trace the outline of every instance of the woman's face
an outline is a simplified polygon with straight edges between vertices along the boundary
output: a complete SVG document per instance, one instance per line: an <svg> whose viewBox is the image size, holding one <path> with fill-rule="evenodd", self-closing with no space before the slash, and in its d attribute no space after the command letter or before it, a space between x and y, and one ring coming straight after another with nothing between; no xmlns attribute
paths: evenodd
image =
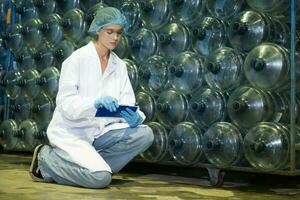
<svg viewBox="0 0 300 200"><path fill-rule="evenodd" d="M98 36L98 41L96 42L99 42L105 47L110 50L112 50L117 47L118 44L122 36L123 32L123 27L119 25L108 25L104 27L97 32Z"/></svg>

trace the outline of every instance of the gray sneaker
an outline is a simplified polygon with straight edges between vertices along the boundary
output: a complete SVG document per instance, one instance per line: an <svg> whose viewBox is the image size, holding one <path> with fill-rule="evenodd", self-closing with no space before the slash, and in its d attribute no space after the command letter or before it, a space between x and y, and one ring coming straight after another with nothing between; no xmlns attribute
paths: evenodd
<svg viewBox="0 0 300 200"><path fill-rule="evenodd" d="M34 151L32 160L31 165L29 170L29 174L34 181L41 182L45 182L39 169L38 168L38 154L41 150L44 145L43 144L39 144L41 145L36 146Z"/></svg>

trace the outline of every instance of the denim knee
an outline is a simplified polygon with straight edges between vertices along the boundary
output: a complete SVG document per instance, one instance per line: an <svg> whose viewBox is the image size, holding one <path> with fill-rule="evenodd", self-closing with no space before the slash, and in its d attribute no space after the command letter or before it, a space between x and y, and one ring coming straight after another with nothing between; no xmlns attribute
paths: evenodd
<svg viewBox="0 0 300 200"><path fill-rule="evenodd" d="M148 126L144 127L143 128L143 132L142 130L143 136L143 142L146 150L148 148L152 145L154 139L154 135L152 129Z"/></svg>
<svg viewBox="0 0 300 200"><path fill-rule="evenodd" d="M111 182L112 180L111 173L110 173L106 171L99 171L97 172L92 172L92 174L93 180L88 183L85 184L85 187L90 188L104 188L108 186Z"/></svg>

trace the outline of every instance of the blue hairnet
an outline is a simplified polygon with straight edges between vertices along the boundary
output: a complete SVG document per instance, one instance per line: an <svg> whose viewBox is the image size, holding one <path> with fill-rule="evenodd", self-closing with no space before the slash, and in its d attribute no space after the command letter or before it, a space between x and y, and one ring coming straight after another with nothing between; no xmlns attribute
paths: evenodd
<svg viewBox="0 0 300 200"><path fill-rule="evenodd" d="M127 22L125 17L117 8L111 7L104 7L106 8L99 9L96 14L92 22L88 31L90 33L96 34L99 30L105 26L114 24L115 25L119 25L123 27L126 32L128 28L127 26Z"/></svg>

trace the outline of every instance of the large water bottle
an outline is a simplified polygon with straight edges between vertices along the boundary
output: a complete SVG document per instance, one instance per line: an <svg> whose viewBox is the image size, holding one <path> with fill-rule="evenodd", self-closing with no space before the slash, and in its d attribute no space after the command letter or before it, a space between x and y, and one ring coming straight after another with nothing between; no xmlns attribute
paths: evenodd
<svg viewBox="0 0 300 200"><path fill-rule="evenodd" d="M35 65L36 65L36 69L40 72L44 70L44 69L53 65L54 59L53 53L54 49L54 45L49 42L45 42L40 45L40 46L35 49L34 50L32 57L33 57Z"/></svg>
<svg viewBox="0 0 300 200"><path fill-rule="evenodd" d="M132 86L135 91L138 88L139 84L139 80L138 67L137 65L133 60L129 59L123 59L124 63L125 62L127 69L129 78Z"/></svg>
<svg viewBox="0 0 300 200"><path fill-rule="evenodd" d="M164 126L157 122L150 122L146 124L152 129L154 136L154 140L151 146L144 152L139 155L142 157L143 161L144 160L148 162L158 162L160 161L169 159L168 149L168 135L169 133Z"/></svg>
<svg viewBox="0 0 300 200"><path fill-rule="evenodd" d="M243 139L242 134L238 128L234 125L230 123L226 122L217 122L210 126L206 131L203 136L203 141L202 141L204 153L208 161L212 164L217 167L229 167L238 163L241 159L243 155Z"/></svg>
<svg viewBox="0 0 300 200"><path fill-rule="evenodd" d="M276 103L274 102L274 98L270 92L265 91L255 88L247 86L241 86L234 90L229 97L228 104L228 114L233 123L239 127L244 129L248 129L254 126L256 123L264 121L278 121L278 115L276 109Z"/></svg>
<svg viewBox="0 0 300 200"><path fill-rule="evenodd" d="M20 139L21 138L15 137L18 133L18 125L16 121L12 119L9 119L4 121L0 124L0 142L1 146L3 146L5 150L11 150L22 149L19 147L23 146L20 144L22 143Z"/></svg>
<svg viewBox="0 0 300 200"><path fill-rule="evenodd" d="M289 90L290 86L290 67L291 69L290 60L290 52L285 48L273 43L263 43L256 47L251 50L247 56L245 60L244 67L244 72L247 79L253 86L263 89L268 90ZM300 82L300 61L299 56L296 52L295 56L296 58L295 60L296 74L297 86ZM299 91L300 87L297 87Z"/></svg>
<svg viewBox="0 0 300 200"><path fill-rule="evenodd" d="M140 1L140 5L142 10L142 16L143 24L146 28L154 30L157 30L168 23L170 21L171 15L171 10L170 1L168 0L152 0L150 1Z"/></svg>
<svg viewBox="0 0 300 200"><path fill-rule="evenodd" d="M213 123L222 121L226 120L227 114L227 95L219 91L208 88L203 88L192 94L192 96L189 102L189 109L192 121L199 126L204 129L204 128L208 128Z"/></svg>
<svg viewBox="0 0 300 200"><path fill-rule="evenodd" d="M28 69L21 74L22 76L20 80L17 83L18 86L21 87L21 94L24 95L24 94L30 97L30 98L34 98L38 96L40 93L41 89L39 85L37 83L40 77L39 72L35 69Z"/></svg>
<svg viewBox="0 0 300 200"><path fill-rule="evenodd" d="M12 52L16 53L21 50L24 44L24 41L22 32L23 28L21 24L16 24L12 25L8 25L6 28L6 31L2 36L7 46Z"/></svg>
<svg viewBox="0 0 300 200"><path fill-rule="evenodd" d="M290 140L289 127L278 123L264 122L258 124L249 130L244 139L244 149L245 155L250 164L257 169L264 171L273 171L283 169L287 169L289 161L290 156ZM296 128L295 143L300 144L300 134L299 127ZM299 155L296 151L296 163L299 164Z"/></svg>
<svg viewBox="0 0 300 200"><path fill-rule="evenodd" d="M34 99L33 104L32 113L33 111L32 118L41 128L43 128L47 127L49 123L52 118L53 113L55 106L53 101L52 98L43 92L42 91L38 97Z"/></svg>
<svg viewBox="0 0 300 200"><path fill-rule="evenodd" d="M196 53L190 51L186 51L181 53L180 53L174 57L168 67L169 77L169 83L170 85L174 90L182 92L186 94L190 94L196 91L202 86L204 73L204 62L202 57L201 57Z"/></svg>
<svg viewBox="0 0 300 200"><path fill-rule="evenodd" d="M62 19L60 15L56 13L46 17L43 21L43 25L41 27L42 34L47 41L52 43L56 45L57 44L62 41L63 37L63 32L61 24L62 24Z"/></svg>
<svg viewBox="0 0 300 200"><path fill-rule="evenodd" d="M159 45L157 33L153 31L145 28L142 28L138 30L130 37L131 39L130 45L131 49L131 55L133 59L140 63L142 62L149 57L154 55L158 53L159 49Z"/></svg>
<svg viewBox="0 0 300 200"><path fill-rule="evenodd" d="M142 13L140 5L137 1L131 0L124 0L121 4L120 8L119 8L126 18L127 23L126 24L128 31L129 34L133 33L141 28L142 22L142 18L141 13Z"/></svg>
<svg viewBox="0 0 300 200"><path fill-rule="evenodd" d="M290 19L290 7L291 1L289 0L271 0L273 1L267 0L246 0L249 6L253 9L262 12L268 13L275 16L281 17L287 20L288 22ZM296 8L295 9L297 14L300 9L300 3L299 1L295 1ZM297 15L297 21L299 18L298 13Z"/></svg>
<svg viewBox="0 0 300 200"><path fill-rule="evenodd" d="M23 23L33 18L37 18L39 15L37 7L36 8L32 0L19 0L14 2L16 6L16 9L15 9L17 16L18 14L22 17L21 18L22 23Z"/></svg>
<svg viewBox="0 0 300 200"><path fill-rule="evenodd" d="M117 46L114 50L114 51L119 57L123 59L124 58L129 58L131 54L131 51L128 36L127 37L124 33L121 37L121 38ZM86 44L91 40L89 39Z"/></svg>
<svg viewBox="0 0 300 200"><path fill-rule="evenodd" d="M213 52L206 58L204 66L205 66L205 75L204 77L207 84L212 88L223 91L228 91L232 90L241 85L244 84L245 80L244 71L243 73L244 55L237 50L228 47L224 47L218 49Z"/></svg>
<svg viewBox="0 0 300 200"><path fill-rule="evenodd" d="M212 52L217 49L226 45L227 42L226 27L224 22L214 17L207 16L201 20L200 23L196 23L191 30L192 34L192 38L193 42L192 43L193 49L202 55L207 56Z"/></svg>
<svg viewBox="0 0 300 200"><path fill-rule="evenodd" d="M187 1L183 0L173 0L169 2L171 2L172 10L174 12L172 12L174 20L179 21L188 25L190 25L192 26L193 24L198 22L206 13L205 4L205 0L191 0Z"/></svg>
<svg viewBox="0 0 300 200"><path fill-rule="evenodd" d="M53 53L55 60L55 66L56 66L60 68L61 67L61 63L68 57L70 56L72 52L76 49L76 44L71 40L65 39L67 40L64 40L56 46Z"/></svg>
<svg viewBox="0 0 300 200"><path fill-rule="evenodd" d="M12 70L8 72L4 75L3 81L2 79L0 82L0 86L4 88L6 96L11 99L14 99L18 97L21 93L21 89L17 84L18 82L21 78L21 72L18 70Z"/></svg>
<svg viewBox="0 0 300 200"><path fill-rule="evenodd" d="M37 8L38 14L41 19L43 19L49 15L50 15L56 11L57 5L56 1L54 0L33 0L33 3L36 8Z"/></svg>
<svg viewBox="0 0 300 200"><path fill-rule="evenodd" d="M158 96L158 94L168 87L168 60L164 57L158 55L154 55L145 60L140 66L139 71L140 83L140 87L144 90L150 93L155 96Z"/></svg>
<svg viewBox="0 0 300 200"><path fill-rule="evenodd" d="M236 15L244 9L246 4L244 0L206 0L206 7L210 14L218 18L223 19L229 19Z"/></svg>
<svg viewBox="0 0 300 200"><path fill-rule="evenodd" d="M37 124L32 120L26 120L21 122L19 126L17 124L14 120L10 119L5 121L0 125L0 143L4 148L8 150L27 151L33 151L33 150L37 145L42 143L46 144L47 143L46 134L46 128L42 131L38 128Z"/></svg>
<svg viewBox="0 0 300 200"><path fill-rule="evenodd" d="M272 98L275 103L275 122L286 123L286 124L290 123L290 122L291 113L290 115L291 107L290 95L286 93L282 93L272 92L271 95ZM299 112L300 106L300 99L296 97L296 103L294 108L295 112L296 123L300 118L300 110Z"/></svg>
<svg viewBox="0 0 300 200"><path fill-rule="evenodd" d="M18 69L22 70L33 69L31 68L36 68L36 64L35 61L34 56L33 56L35 52L35 48L31 48L27 46L24 47L18 51L14 53L15 60L14 58L14 60Z"/></svg>
<svg viewBox="0 0 300 200"><path fill-rule="evenodd" d="M158 97L156 106L157 116L158 121L163 125L167 127L172 127L176 125L181 122L185 121L188 115L188 97L182 93L179 92L171 89L160 93L159 97Z"/></svg>
<svg viewBox="0 0 300 200"><path fill-rule="evenodd" d="M72 9L68 11L63 15L62 24L64 35L67 38L76 41L78 41L83 38L87 29L87 25L85 19L84 12L81 10L77 8L76 9Z"/></svg>
<svg viewBox="0 0 300 200"><path fill-rule="evenodd" d="M22 136L22 140L24 144L25 149L23 150L29 151L33 151L36 146L40 144L46 144L47 139L46 138L46 129L41 129L37 123L33 120L32 119L28 119L23 121L22 121L19 126L19 132Z"/></svg>
<svg viewBox="0 0 300 200"><path fill-rule="evenodd" d="M89 11L89 9L96 7L100 4L105 5L103 2L102 4L102 0L80 0L80 8L84 11ZM98 10L96 9L95 9L96 11Z"/></svg>
<svg viewBox="0 0 300 200"><path fill-rule="evenodd" d="M160 51L162 55L173 58L177 56L180 52L186 51L189 49L190 45L190 32L188 28L183 24L179 23L171 23L164 26L157 31L159 39L160 45Z"/></svg>
<svg viewBox="0 0 300 200"><path fill-rule="evenodd" d="M154 121L155 121L156 117L156 99L150 94L146 92L142 91L141 91L137 93L136 98L136 103L139 107L140 109L146 116L145 122Z"/></svg>
<svg viewBox="0 0 300 200"><path fill-rule="evenodd" d="M290 41L291 41L290 37L291 31L290 33L290 28L288 24L288 23L283 22L278 19L274 17L272 17L271 20L274 31L271 31L271 38L272 38L271 42L273 42L284 47L289 49L290 47ZM300 33L296 32L295 37L295 43L298 44L299 40L299 34ZM297 49L299 49L298 47L297 45Z"/></svg>
<svg viewBox="0 0 300 200"><path fill-rule="evenodd" d="M279 21L274 19L267 15L262 13L249 10L250 11L245 11L241 13L235 17L231 20L228 30L228 36L230 43L233 47L242 51L248 52L258 45L264 42L273 42L277 43L281 45L288 46L289 44L289 36L290 32L288 27L283 23Z"/></svg>
<svg viewBox="0 0 300 200"><path fill-rule="evenodd" d="M57 10L59 14L65 14L68 10L72 9L79 8L80 4L80 0L55 0L57 4Z"/></svg>
<svg viewBox="0 0 300 200"><path fill-rule="evenodd" d="M38 80L37 79L37 83L41 88L43 92L44 92L51 97L56 97L58 90L59 79L60 73L58 69L56 67L52 66L45 69L40 73L40 76Z"/></svg>
<svg viewBox="0 0 300 200"><path fill-rule="evenodd" d="M32 110L33 102L31 98L30 98L26 95L20 95L20 96L16 98L14 105L10 105L9 107L11 112L12 112L14 120L19 124L20 123L24 120L30 118L31 118L32 114Z"/></svg>
<svg viewBox="0 0 300 200"><path fill-rule="evenodd" d="M43 37L42 33L40 29L41 29L43 23L42 22L39 18L33 18L35 19L30 19L23 24L22 33L23 34L25 43L29 46L34 47L38 47L42 42Z"/></svg>
<svg viewBox="0 0 300 200"><path fill-rule="evenodd" d="M183 165L191 165L199 162L203 159L202 154L203 156L202 143L203 131L196 126L195 124L188 122L182 122L177 125L170 131L169 136L169 151L174 160L179 163Z"/></svg>

